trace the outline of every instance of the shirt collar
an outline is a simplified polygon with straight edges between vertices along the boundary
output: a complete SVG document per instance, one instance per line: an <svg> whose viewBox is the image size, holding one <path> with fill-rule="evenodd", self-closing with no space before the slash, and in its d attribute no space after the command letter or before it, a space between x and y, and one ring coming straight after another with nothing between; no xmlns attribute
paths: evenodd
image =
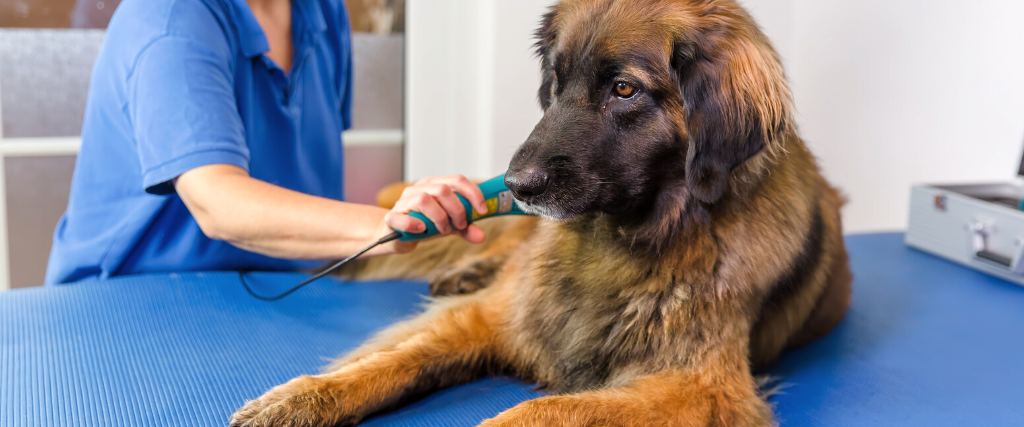
<svg viewBox="0 0 1024 427"><path fill-rule="evenodd" d="M257 56L269 50L269 44L263 31L251 10L246 0L230 0L232 5L234 20L240 47L243 54L249 58ZM292 25L297 27L295 33L302 34L307 37L326 31L327 27L319 0L291 0L294 8L293 10L297 9L301 16L293 16Z"/></svg>
<svg viewBox="0 0 1024 427"><path fill-rule="evenodd" d="M308 35L313 35L326 31L327 26L319 0L290 0L295 4L302 15L302 22L299 24L303 26L302 30ZM293 19L293 25L295 25L295 19Z"/></svg>

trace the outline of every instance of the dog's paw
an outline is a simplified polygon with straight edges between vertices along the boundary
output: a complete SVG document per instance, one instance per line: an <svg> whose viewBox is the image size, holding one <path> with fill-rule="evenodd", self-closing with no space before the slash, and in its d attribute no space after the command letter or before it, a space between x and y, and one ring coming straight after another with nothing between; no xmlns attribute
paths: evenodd
<svg viewBox="0 0 1024 427"><path fill-rule="evenodd" d="M430 281L430 291L432 296L442 296L471 293L490 285L502 263L502 259L488 258L473 262L464 267L457 267L442 273Z"/></svg>
<svg viewBox="0 0 1024 427"><path fill-rule="evenodd" d="M485 287L485 282L478 273L472 270L456 270L445 273L430 281L430 292L432 296L443 296L461 294L468 294Z"/></svg>
<svg viewBox="0 0 1024 427"><path fill-rule="evenodd" d="M322 380L315 377L302 376L272 389L259 398L248 402L230 417L230 427L268 427L272 426L289 427L318 427L355 425L358 421L356 417L343 413L338 395Z"/></svg>
<svg viewBox="0 0 1024 427"><path fill-rule="evenodd" d="M595 425L589 417L580 414L577 410L576 399L571 396L549 396L523 402L499 414L495 417L484 421L477 427L519 427L523 426L552 427L566 427Z"/></svg>

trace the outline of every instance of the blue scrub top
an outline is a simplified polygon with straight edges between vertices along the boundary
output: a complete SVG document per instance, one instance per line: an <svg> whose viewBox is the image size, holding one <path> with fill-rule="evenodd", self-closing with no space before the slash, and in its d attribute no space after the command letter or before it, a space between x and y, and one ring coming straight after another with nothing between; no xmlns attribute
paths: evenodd
<svg viewBox="0 0 1024 427"><path fill-rule="evenodd" d="M88 278L164 271L203 270L292 270L314 267L317 263L276 259L252 253L206 237L174 190L171 180L193 168L213 164L232 164L247 170L252 177L295 191L338 200L343 200L341 132L351 123L351 46L347 13L341 0L292 0L292 23L295 52L292 70L287 74L263 54L270 46L245 0L123 0L110 22L102 49L94 67L69 205L56 229L46 277L46 284L66 283Z"/></svg>

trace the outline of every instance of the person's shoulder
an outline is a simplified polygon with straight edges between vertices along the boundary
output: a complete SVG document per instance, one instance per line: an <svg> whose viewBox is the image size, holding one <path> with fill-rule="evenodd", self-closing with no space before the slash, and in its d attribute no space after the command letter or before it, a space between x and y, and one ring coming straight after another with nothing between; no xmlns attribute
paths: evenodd
<svg viewBox="0 0 1024 427"><path fill-rule="evenodd" d="M230 49L230 39L234 29L232 4L237 0L124 0L118 7L107 28L107 38L124 45L127 51L139 52L158 40L169 37L185 39L218 50Z"/></svg>

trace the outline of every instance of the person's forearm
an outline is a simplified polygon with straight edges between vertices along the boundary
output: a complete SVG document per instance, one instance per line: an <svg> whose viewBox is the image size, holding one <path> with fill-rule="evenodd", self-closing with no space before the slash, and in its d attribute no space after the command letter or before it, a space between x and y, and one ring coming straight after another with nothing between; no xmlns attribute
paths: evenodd
<svg viewBox="0 0 1024 427"><path fill-rule="evenodd" d="M178 182L179 193L203 230L210 238L226 241L240 248L274 257L294 259L336 259L352 254L380 238L381 226L387 210L372 206L347 203L308 195L283 188L249 177L239 169L237 173L220 174L216 180L205 180L199 182L216 182L210 185L196 185L186 181L192 177L182 176Z"/></svg>

